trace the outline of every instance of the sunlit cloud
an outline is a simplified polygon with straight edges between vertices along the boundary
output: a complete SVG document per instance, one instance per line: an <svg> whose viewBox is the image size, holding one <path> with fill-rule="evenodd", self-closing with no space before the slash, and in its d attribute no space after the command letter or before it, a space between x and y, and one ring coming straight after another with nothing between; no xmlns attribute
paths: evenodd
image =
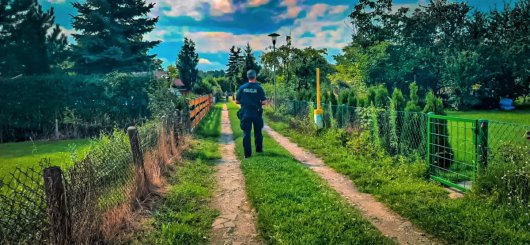
<svg viewBox="0 0 530 245"><path fill-rule="evenodd" d="M213 63L209 60L204 58L200 58L199 60L199 64L203 64L210 65Z"/></svg>
<svg viewBox="0 0 530 245"><path fill-rule="evenodd" d="M269 4L269 0L250 0L248 4L249 6L256 7L267 4L268 2Z"/></svg>

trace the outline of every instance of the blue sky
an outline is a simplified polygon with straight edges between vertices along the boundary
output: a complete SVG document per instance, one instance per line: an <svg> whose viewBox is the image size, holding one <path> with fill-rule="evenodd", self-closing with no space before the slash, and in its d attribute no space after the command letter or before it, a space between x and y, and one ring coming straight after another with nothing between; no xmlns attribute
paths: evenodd
<svg viewBox="0 0 530 245"><path fill-rule="evenodd" d="M271 45L267 33L276 32L282 35L279 40L279 45L285 42L285 35L292 33L294 46L301 47L311 46L317 48L327 48L331 62L331 55L337 54L351 39L351 32L348 16L357 0L316 1L312 0L159 0L145 0L156 3L151 15L159 17L159 22L155 30L147 35L146 39L164 41L151 51L164 61L164 66L175 63L177 55L182 45L184 36L188 36L196 42L200 60L199 69L204 70L225 69L228 56L228 51L232 44L243 47L248 41L258 56ZM72 0L38 0L47 9L53 6L55 10L56 22L64 28L66 34L72 33L71 16L77 14L71 4ZM467 0L469 4L480 10L488 10L492 8L502 6L504 0ZM414 7L429 0L393 0L396 9L402 6Z"/></svg>

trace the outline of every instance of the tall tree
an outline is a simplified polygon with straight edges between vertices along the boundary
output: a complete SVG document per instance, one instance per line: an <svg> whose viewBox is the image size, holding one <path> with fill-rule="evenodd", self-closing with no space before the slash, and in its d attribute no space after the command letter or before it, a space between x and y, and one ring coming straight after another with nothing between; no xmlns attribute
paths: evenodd
<svg viewBox="0 0 530 245"><path fill-rule="evenodd" d="M241 78L238 82L239 82L238 85L242 85L243 84L248 80L246 72L251 69L255 70L258 74L261 68L256 62L256 59L253 54L253 50L248 42L245 48L244 53L245 51L243 62L242 61Z"/></svg>
<svg viewBox="0 0 530 245"><path fill-rule="evenodd" d="M73 48L74 70L81 73L106 73L112 71L140 71L149 69L156 55L148 55L148 51L161 41L145 41L142 36L153 30L159 18L150 18L146 16L156 4L148 3L144 0L88 0L82 3L77 1L72 5L77 9L78 15L73 18L73 26L79 33L73 35L77 43Z"/></svg>
<svg viewBox="0 0 530 245"><path fill-rule="evenodd" d="M8 41L11 37L11 25L8 12L8 0L0 0L0 53L5 54L0 56L0 77L5 75L8 70L8 64L7 53L9 41Z"/></svg>
<svg viewBox="0 0 530 245"><path fill-rule="evenodd" d="M2 34L8 34L1 37L5 53L2 63L2 75L35 74L41 74L49 72L50 68L50 64L47 53L46 37L49 30L53 26L54 18L54 13L53 8L47 11L43 11L41 6L37 0L20 0L16 1L2 1L0 4L0 9L3 9L0 14Z"/></svg>
<svg viewBox="0 0 530 245"><path fill-rule="evenodd" d="M197 66L199 61L199 57L197 53L196 54L195 43L190 39L186 37L184 39L184 44L179 54L178 55L178 59L176 64L179 74L180 78L185 85L187 90L191 90L198 79L198 71Z"/></svg>
<svg viewBox="0 0 530 245"><path fill-rule="evenodd" d="M241 48L240 48L233 46L230 48L229 55L229 59L228 61L226 74L231 86L234 90L231 90L231 92L235 92L236 87L240 82L239 83L240 77L240 70L242 59L241 52Z"/></svg>
<svg viewBox="0 0 530 245"><path fill-rule="evenodd" d="M70 52L68 43L66 35L61 31L60 25L55 25L55 27L52 31L47 37L46 39L48 58L50 62L51 69L56 71L61 69L60 67L62 63L63 63L69 58Z"/></svg>

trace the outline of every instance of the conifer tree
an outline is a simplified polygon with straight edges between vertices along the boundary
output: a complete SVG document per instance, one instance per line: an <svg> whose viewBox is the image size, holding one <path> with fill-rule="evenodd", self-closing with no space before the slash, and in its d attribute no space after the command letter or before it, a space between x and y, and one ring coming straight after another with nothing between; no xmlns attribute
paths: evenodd
<svg viewBox="0 0 530 245"><path fill-rule="evenodd" d="M233 46L230 49L229 57L226 74L228 79L229 79L231 86L235 89L232 91L235 91L237 85L240 84L239 79L240 81L241 64L242 62L241 49L237 47Z"/></svg>
<svg viewBox="0 0 530 245"><path fill-rule="evenodd" d="M198 71L197 67L199 60L198 54L196 53L195 44L191 39L185 37L183 47L178 55L178 59L176 65L180 78L186 87L187 90L191 90L198 79Z"/></svg>
<svg viewBox="0 0 530 245"><path fill-rule="evenodd" d="M64 63L68 59L69 55L69 47L66 35L61 31L60 25L55 25L55 27L52 31L47 37L46 40L48 59L50 62L50 68L56 71L60 69L60 64Z"/></svg>
<svg viewBox="0 0 530 245"><path fill-rule="evenodd" d="M242 64L241 75L241 79L238 80L238 85L241 85L245 83L248 79L246 74L248 70L252 69L256 71L256 73L259 73L260 69L259 65L256 62L256 60L253 54L253 50L248 42L247 45L244 51L245 51L244 58Z"/></svg>
<svg viewBox="0 0 530 245"><path fill-rule="evenodd" d="M79 2L73 3L79 14L73 18L73 26L79 33L73 35L77 43L73 48L73 59L75 63L74 70L81 73L105 73L113 71L140 71L147 70L152 64L156 55L148 55L148 51L161 41L145 41L143 36L153 30L159 18L150 18L146 16L156 4L148 3L144 0L88 0L83 3Z"/></svg>
<svg viewBox="0 0 530 245"><path fill-rule="evenodd" d="M3 76L11 76L21 74L41 74L49 72L50 68L50 63L48 59L47 50L46 39L48 31L53 25L54 19L54 13L53 8L47 11L43 11L41 6L37 0L26 0L8 1L4 0L0 2L0 23L1 40L0 49L4 49L3 55L0 61L0 71Z"/></svg>

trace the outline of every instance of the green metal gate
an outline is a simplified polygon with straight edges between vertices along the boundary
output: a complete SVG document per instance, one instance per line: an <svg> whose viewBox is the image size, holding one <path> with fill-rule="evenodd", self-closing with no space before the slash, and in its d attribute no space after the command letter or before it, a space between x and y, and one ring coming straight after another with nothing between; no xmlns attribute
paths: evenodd
<svg viewBox="0 0 530 245"><path fill-rule="evenodd" d="M427 137L427 153L428 173L430 178L443 184L464 191L470 189L472 184L476 177L479 168L487 165L487 143L488 121L437 115L430 113L428 114Z"/></svg>

